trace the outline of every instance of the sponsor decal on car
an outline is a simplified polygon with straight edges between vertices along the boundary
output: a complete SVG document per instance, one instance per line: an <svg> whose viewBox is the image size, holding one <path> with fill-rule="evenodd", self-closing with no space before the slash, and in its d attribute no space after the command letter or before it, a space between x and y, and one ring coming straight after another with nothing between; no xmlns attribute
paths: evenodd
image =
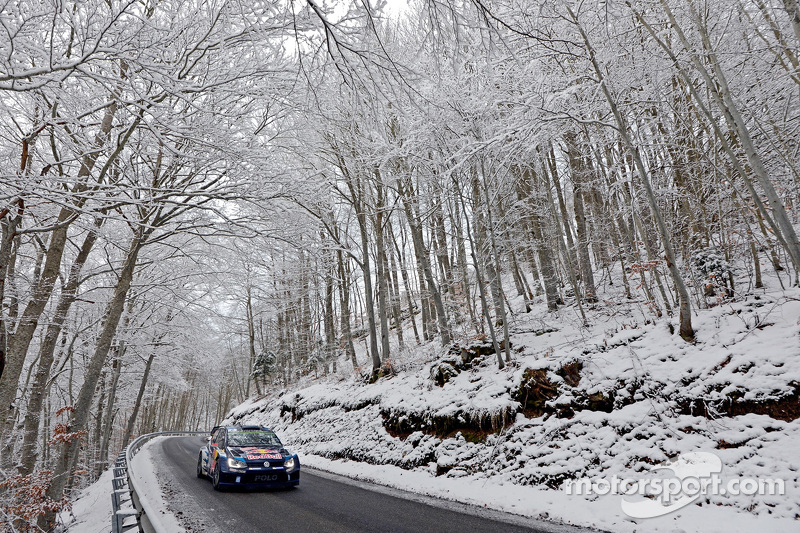
<svg viewBox="0 0 800 533"><path fill-rule="evenodd" d="M213 452L208 469L209 474L215 467L217 462L218 456L218 450L215 449Z"/></svg>
<svg viewBox="0 0 800 533"><path fill-rule="evenodd" d="M281 454L277 453L265 453L261 454L247 454L246 456L248 460L253 460L274 459L280 459L282 458Z"/></svg>
<svg viewBox="0 0 800 533"><path fill-rule="evenodd" d="M282 458L282 455L279 453L269 449L250 447L246 448L242 448L242 451L248 460L280 459Z"/></svg>

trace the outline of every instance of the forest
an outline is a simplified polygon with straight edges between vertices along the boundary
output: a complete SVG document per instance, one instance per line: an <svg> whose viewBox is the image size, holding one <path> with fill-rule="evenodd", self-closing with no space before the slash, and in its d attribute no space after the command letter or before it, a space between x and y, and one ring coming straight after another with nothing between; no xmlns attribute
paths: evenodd
<svg viewBox="0 0 800 533"><path fill-rule="evenodd" d="M637 1L507 0L16 0L0 5L0 520L46 531L74 492L96 479L133 436L164 429L210 429L233 406L255 395L330 373L373 382L393 373L407 351L418 346L457 346L485 338L498 369L513 362L510 339L516 316L541 303L551 312L568 312L588 325L591 310L628 306L648 322L667 321L684 343L694 342L693 314L755 292L768 276L787 289L797 285L800 268L797 203L800 197L800 8L795 0L647 0Z"/></svg>

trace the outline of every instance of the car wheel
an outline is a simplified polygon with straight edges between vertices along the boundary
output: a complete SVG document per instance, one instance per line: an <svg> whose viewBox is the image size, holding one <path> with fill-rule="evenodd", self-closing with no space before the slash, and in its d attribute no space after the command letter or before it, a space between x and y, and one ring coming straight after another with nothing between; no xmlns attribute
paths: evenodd
<svg viewBox="0 0 800 533"><path fill-rule="evenodd" d="M220 484L220 475L221 477L219 461L217 463L212 474L212 485L215 491L219 491L223 490Z"/></svg>
<svg viewBox="0 0 800 533"><path fill-rule="evenodd" d="M202 453L200 453L198 457L197 470L197 477L200 478L206 477L205 476L204 472L203 474L202 465Z"/></svg>

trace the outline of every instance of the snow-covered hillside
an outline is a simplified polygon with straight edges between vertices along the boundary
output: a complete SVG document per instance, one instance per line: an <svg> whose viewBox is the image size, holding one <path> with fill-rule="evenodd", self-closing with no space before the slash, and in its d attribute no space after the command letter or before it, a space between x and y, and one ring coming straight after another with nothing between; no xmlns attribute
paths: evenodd
<svg viewBox="0 0 800 533"><path fill-rule="evenodd" d="M637 520L647 531L752 531L757 522L759 530L797 531L800 514L800 454L800 291L765 293L697 312L697 342L685 343L666 319L654 323L627 307L603 302L587 312L591 327L585 327L566 310L557 315L534 311L516 316L512 338L514 363L498 371L494 353L478 340L470 349L445 351L431 343L396 363L397 372L372 384L357 379L325 378L302 388L283 391L246 402L229 413L226 423L262 423L270 426L311 465L427 493L529 515L619 531L635 531L639 526L620 511L620 496L568 496L561 487L566 480L597 476L642 477L654 466L688 452L713 452L722 460L722 477L772 478L785 480L785 496L705 495L693 505L659 518Z"/></svg>
<svg viewBox="0 0 800 533"><path fill-rule="evenodd" d="M112 517L112 504L111 497L113 473L113 469L108 469L91 485L82 490L75 500L68 511L60 512L59 522L69 533L104 533L110 530Z"/></svg>

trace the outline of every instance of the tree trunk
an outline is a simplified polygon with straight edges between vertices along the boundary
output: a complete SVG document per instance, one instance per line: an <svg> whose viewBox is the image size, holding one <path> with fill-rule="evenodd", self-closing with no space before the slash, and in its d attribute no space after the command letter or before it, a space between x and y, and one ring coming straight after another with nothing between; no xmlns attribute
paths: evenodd
<svg viewBox="0 0 800 533"><path fill-rule="evenodd" d="M400 294L397 263L393 249L389 246L389 276L391 280L389 284L392 313L394 320L394 324L400 351L404 350L403 322L402 309L402 304Z"/></svg>
<svg viewBox="0 0 800 533"><path fill-rule="evenodd" d="M734 101L724 75L712 47L706 29L692 6L690 7L706 52L704 56L714 72L717 79L713 79L697 55L674 16L668 4L664 0L660 1L667 16L679 39L689 54L692 63L703 79L713 100L722 113L731 133L735 132L744 151L749 164L765 194L774 216L774 221L765 208L752 184L749 175L741 166L726 139L700 97L694 84L694 80L680 65L676 56L669 47L655 32L639 12L633 11L637 18L660 46L670 57L679 73L686 83L701 110L707 117L738 175L742 178L759 210L770 225L792 260L796 272L800 272L800 242L783 205L779 198L750 137L749 130Z"/></svg>
<svg viewBox="0 0 800 533"><path fill-rule="evenodd" d="M49 299L60 270L61 261L67 236L67 221L72 212L62 208L63 219L59 216L59 222L65 225L53 230L41 276L10 340L4 373L0 381L0 396L3 400L2 410L0 414L2 421L0 428L0 442L5 441L11 433L15 422L14 417L16 404L18 383L26 357L28 349L38 324L39 317L44 310Z"/></svg>
<svg viewBox="0 0 800 533"><path fill-rule="evenodd" d="M637 146L633 142L628 132L630 131L605 78L603 71L596 58L595 52L583 28L572 10L567 7L569 13L577 27L585 44L594 71L601 89L611 110L617 124L619 133L626 147L632 155L637 172L642 182L650 208L663 244L668 268L679 296L680 308L680 326L679 331L682 338L688 341L694 341L694 332L691 319L691 305L687 289L678 269L671 243L669 230L664 222L657 204L654 192Z"/></svg>
<svg viewBox="0 0 800 533"><path fill-rule="evenodd" d="M400 273L403 281L408 306L409 310L410 320L415 338L416 344L420 345L420 337L416 323L414 307L415 307L412 295L411 287L404 256L390 225L389 229L390 237L393 242L394 249L398 257Z"/></svg>
<svg viewBox="0 0 800 533"><path fill-rule="evenodd" d="M379 171L375 169L374 174L375 178L376 200L374 223L374 229L376 248L378 306L381 338L381 358L384 362L390 359L389 331L388 320L389 309L388 288L387 261L385 249L384 229L385 221L385 193Z"/></svg>
<svg viewBox="0 0 800 533"><path fill-rule="evenodd" d="M80 434L86 430L92 398L104 364L107 358L117 328L124 309L124 305L131 285L138 256L144 239L142 227L137 227L128 250L127 255L112 297L106 306L103 324L96 343L95 350L86 369L85 379L75 403L67 431L76 435L62 446L54 471L52 483L47 492L49 498L56 501L61 499L80 449ZM53 513L49 513L40 520L39 526L46 530L52 527L55 517Z"/></svg>
<svg viewBox="0 0 800 533"><path fill-rule="evenodd" d="M558 207L554 202L548 180L548 173L544 171L548 201L552 208L554 221L557 228L563 227L564 234L567 242L565 246L562 239L557 240L564 256L564 268L575 295L576 302L585 323L586 319L581 302L582 299L575 269L578 262L573 255L577 249L572 234L572 230L560 183L560 179L557 169L554 150L552 146L547 156L548 162L549 174L552 178L553 185L557 193Z"/></svg>
<svg viewBox="0 0 800 533"><path fill-rule="evenodd" d="M418 252L418 258L422 270L426 279L429 292L436 308L438 324L441 336L441 341L442 345L448 345L451 341L449 326L441 296L436 283L434 279L429 259L429 255L424 244L421 227L412 207L412 192L409 185L404 186L401 182L398 181L398 189L403 201L404 209L411 233L415 248Z"/></svg>
<svg viewBox="0 0 800 533"><path fill-rule="evenodd" d="M337 249L337 258L339 277L340 313L341 339L340 343L344 346L346 354L350 359L354 370L357 368L358 364L353 343L350 322L350 294L349 269L346 269L344 261L344 255L341 249Z"/></svg>
<svg viewBox="0 0 800 533"><path fill-rule="evenodd" d="M62 207L58 215L56 225L52 231L42 274L24 311L17 328L9 343L5 359L5 367L0 382L0 398L3 403L0 407L0 443L5 440L14 425L14 408L18 383L30 343L38 324L38 320L44 310L52 292L55 281L58 276L69 226L76 219L88 197L85 193L88 188L85 181L90 175L100 155L102 147L109 135L117 108L116 100L112 100L111 104L107 107L94 143L97 149L91 151L83 157L77 177L78 182L71 191L78 194L73 206Z"/></svg>
<svg viewBox="0 0 800 533"><path fill-rule="evenodd" d="M326 256L324 276L325 276L324 303L324 309L323 320L325 340L326 368L329 360L333 364L332 372L336 373L336 360L338 353L336 349L336 333L334 323L334 298L333 259L330 255Z"/></svg>
<svg viewBox="0 0 800 533"><path fill-rule="evenodd" d="M784 6L786 11L789 16L795 36L798 42L800 42L800 9L796 0L784 0Z"/></svg>
<svg viewBox="0 0 800 533"><path fill-rule="evenodd" d="M511 362L509 331L508 319L506 311L505 301L505 297L500 276L501 268L491 204L483 161L481 160L480 178L475 177L482 186L483 198L486 211L489 240L489 244L491 252L487 263L492 265L490 282L493 288L492 293L497 295L496 308L496 313L501 321L503 329L504 345L505 354L507 363Z"/></svg>
<svg viewBox="0 0 800 533"><path fill-rule="evenodd" d="M370 253L369 231L365 209L363 184L360 179L350 176L347 181L348 188L350 189L353 206L356 211L356 216L358 223L361 240L362 254L361 268L364 281L365 304L368 321L369 349L373 367L373 376L376 376L381 366L381 362L377 339L377 328L373 295Z"/></svg>
<svg viewBox="0 0 800 533"><path fill-rule="evenodd" d="M587 302L597 302L597 297L589 251L589 245L591 238L588 231L584 198L588 188L586 181L588 172L585 157L579 150L576 134L568 134L564 136L567 147L567 151L573 186L573 200L577 239L577 252L581 277L583 285L583 296Z"/></svg>
<svg viewBox="0 0 800 533"><path fill-rule="evenodd" d="M126 428L123 436L122 445L122 449L126 448L132 436L137 418L141 405L143 396L146 389L148 379L152 363L156 354L152 352L151 353L148 358L132 412L127 422Z"/></svg>
<svg viewBox="0 0 800 533"><path fill-rule="evenodd" d="M39 361L33 384L30 390L27 408L23 426L23 441L20 454L21 460L19 473L23 475L31 473L37 459L36 448L42 405L46 395L46 389L54 359L56 345L69 311L77 296L77 292L80 282L81 272L92 249L97 239L97 231L103 223L103 219L96 219L95 226L86 236L78 254L72 265L67 281L63 288L55 311L49 324L39 350Z"/></svg>
<svg viewBox="0 0 800 533"><path fill-rule="evenodd" d="M477 248L473 238L468 217L466 216L467 210L464 202L463 195L460 195L460 201L465 214L466 232L468 240L470 244L471 255L476 275L476 279L483 313L485 319L490 333L490 338L497 358L498 366L501 369L505 367L501 350L497 340L497 336L492 322L486 297L486 289L480 267L476 251ZM459 185L455 182L457 191Z"/></svg>
<svg viewBox="0 0 800 533"><path fill-rule="evenodd" d="M518 187L517 195L528 205L528 219L533 242L538 257L548 310L553 311L557 310L560 302L557 289L557 277L555 264L551 255L552 247L545 240L543 235L539 204L533 196L534 169L530 166L517 167L518 177L517 181Z"/></svg>
<svg viewBox="0 0 800 533"><path fill-rule="evenodd" d="M14 207L3 210L0 214L0 309L2 308L5 296L5 290L7 274L12 260L12 250L17 233L17 229L22 220L24 209L24 203L22 199L18 199ZM8 343L8 328L2 312L0 312L0 383L4 372ZM4 399L0 396L0 414L6 408ZM11 213L16 208L16 214Z"/></svg>
<svg viewBox="0 0 800 533"><path fill-rule="evenodd" d="M464 300L468 310L472 326L477 335L479 332L480 326L476 316L471 294L471 290L468 273L468 267L459 204L459 191L453 190L453 208L451 211L451 225L454 229L455 236L453 240L455 244L457 261L458 265L459 279L456 284L458 291L464 295Z"/></svg>
<svg viewBox="0 0 800 533"><path fill-rule="evenodd" d="M246 316L248 331L248 345L250 361L250 372L247 385L246 396L249 397L249 387L251 379L254 383L256 388L257 395L261 396L260 384L253 374L256 359L255 340L255 328L252 304L252 290L250 285L248 284L246 291Z"/></svg>
<svg viewBox="0 0 800 533"><path fill-rule="evenodd" d="M84 452L87 457L86 465L88 470L91 463L96 462L99 456L99 446L101 441L101 437L103 421L103 412L106 404L107 384L107 371L104 369L99 380L99 394L96 393L97 398L96 411L94 417L94 426L91 432L87 431L88 439L88 447ZM72 484L74 476L74 467L69 470L67 491ZM89 429L87 423L87 430Z"/></svg>
<svg viewBox="0 0 800 533"><path fill-rule="evenodd" d="M122 361L125 351L125 344L121 341L117 349L117 356L113 362L112 380L108 394L108 398L103 421L99 454L99 458L95 468L95 477L99 477L101 473L105 470L107 463L110 440L113 429L113 423L116 413L115 408L117 388L122 367Z"/></svg>

